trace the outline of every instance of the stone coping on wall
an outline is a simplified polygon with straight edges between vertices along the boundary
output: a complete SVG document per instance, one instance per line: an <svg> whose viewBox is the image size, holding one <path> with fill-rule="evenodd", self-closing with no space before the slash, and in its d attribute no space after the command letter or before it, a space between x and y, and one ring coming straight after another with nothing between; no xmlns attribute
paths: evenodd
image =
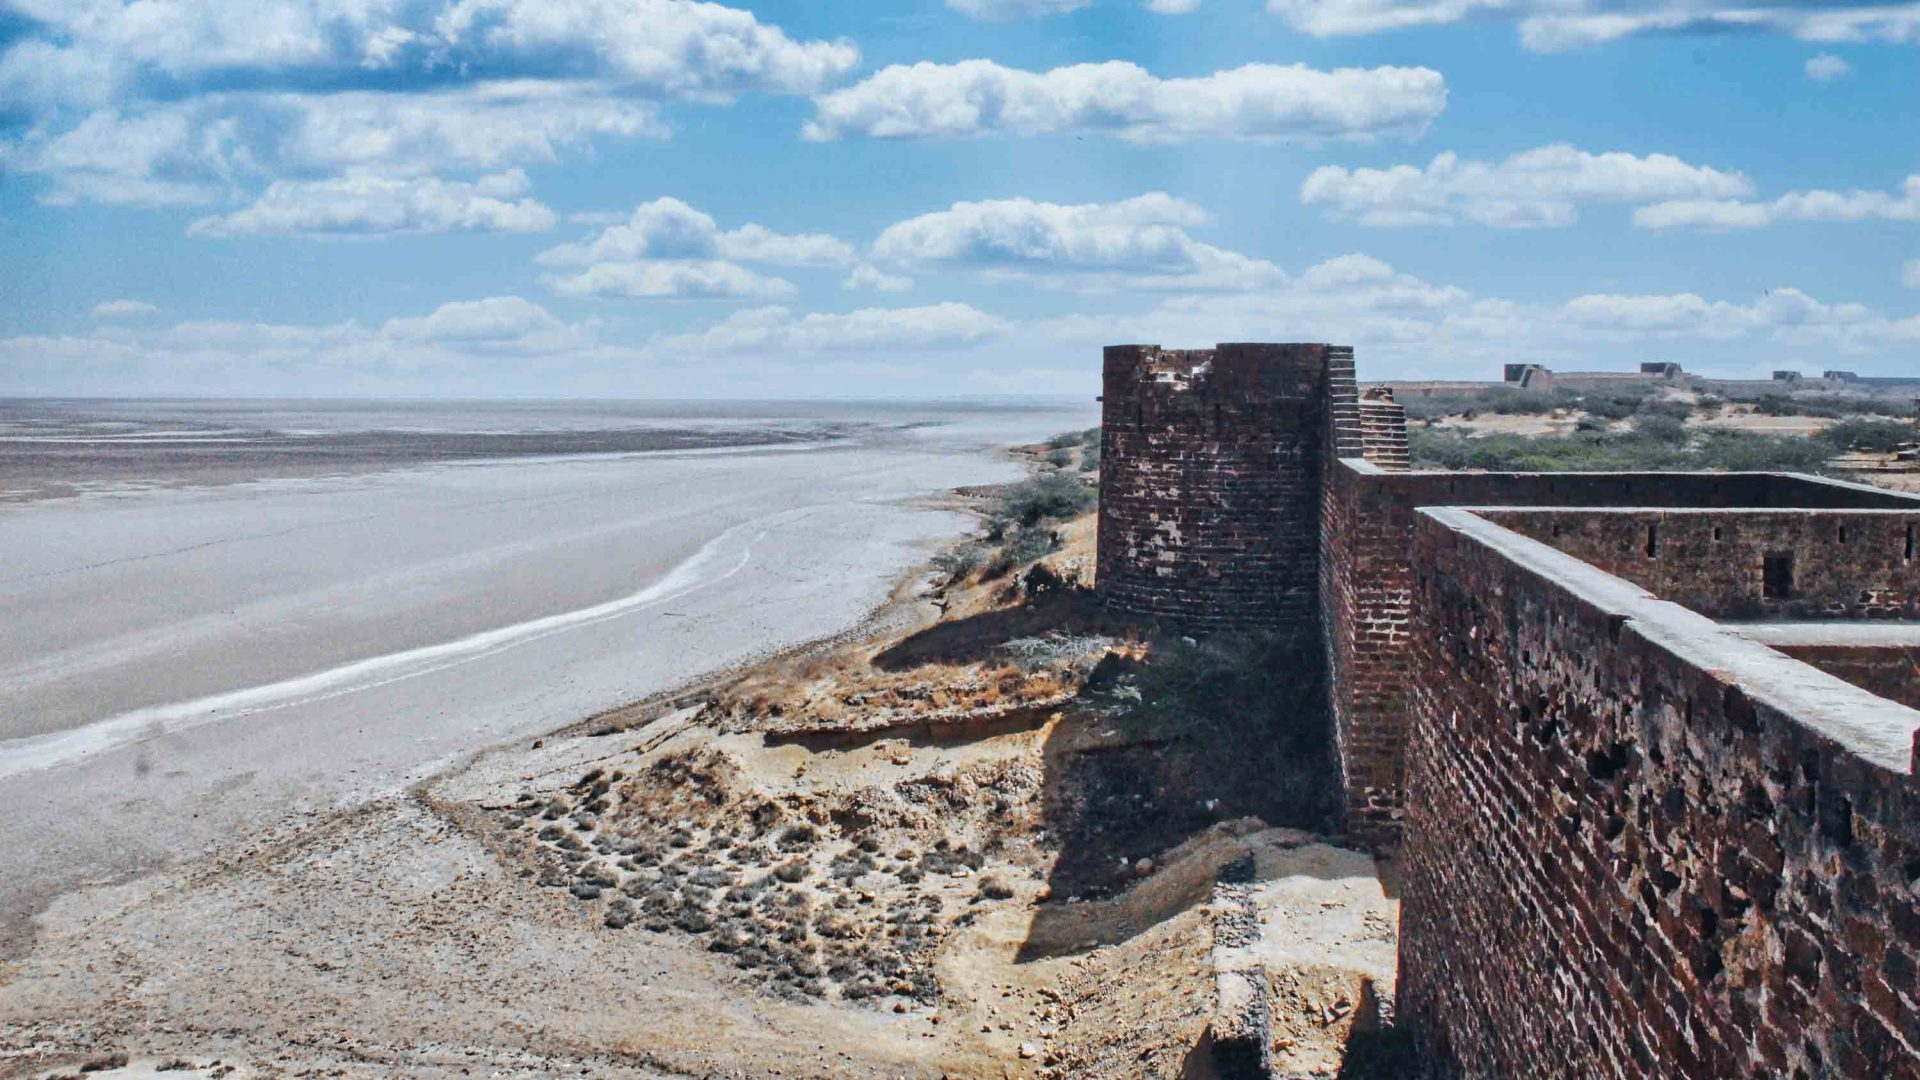
<svg viewBox="0 0 1920 1080"><path fill-rule="evenodd" d="M1750 639L1771 646L1831 647L1849 648L1920 648L1920 621L1857 620L1836 621L1826 620L1771 620L1767 621L1722 621L1719 625Z"/></svg>
<svg viewBox="0 0 1920 1080"><path fill-rule="evenodd" d="M1877 696L1743 635L1736 627L1720 624L1553 548L1500 525L1466 507L1424 507L1417 512L1491 550L1619 621L1621 633L1629 633L1736 688L1756 703L1767 705L1876 767L1911 777L1915 772L1916 733L1920 731L1920 711Z"/></svg>
<svg viewBox="0 0 1920 1080"><path fill-rule="evenodd" d="M1828 487L1855 493L1888 503L1907 502L1920 511L1920 496L1860 482L1802 473L1763 470L1745 471L1697 471L1668 473L1644 470L1531 472L1515 472L1491 470L1402 469L1394 470L1383 469L1364 458L1342 456L1336 463L1362 475L1403 477L1410 479L1501 477L1548 481L1562 479L1573 481L1604 479L1647 479L1665 475L1692 478L1706 477L1730 480L1761 478ZM1807 509L1854 509L1849 507L1808 507ZM1773 510L1800 509L1794 507L1776 506ZM1620 506L1607 506L1598 509L1619 510ZM1898 512L1898 506L1882 507ZM1583 509L1572 507L1560 507L1556 509ZM1661 507L1646 507L1650 509L1668 509Z"/></svg>

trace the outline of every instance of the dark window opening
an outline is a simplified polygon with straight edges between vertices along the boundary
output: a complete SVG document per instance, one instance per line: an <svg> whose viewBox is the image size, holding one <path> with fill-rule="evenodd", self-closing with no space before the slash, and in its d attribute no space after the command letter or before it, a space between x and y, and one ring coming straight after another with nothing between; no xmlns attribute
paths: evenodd
<svg viewBox="0 0 1920 1080"><path fill-rule="evenodd" d="M1843 545L1848 542L1848 533L1846 525L1839 525L1837 534L1838 542Z"/></svg>
<svg viewBox="0 0 1920 1080"><path fill-rule="evenodd" d="M1792 552L1777 552L1765 554L1763 566L1763 597L1767 599L1789 599L1793 595L1794 557Z"/></svg>
<svg viewBox="0 0 1920 1080"><path fill-rule="evenodd" d="M1658 524L1651 524L1647 526L1645 549L1645 553L1648 558L1657 558L1658 542Z"/></svg>
<svg viewBox="0 0 1920 1080"><path fill-rule="evenodd" d="M1718 543L1724 539L1724 528L1716 525L1713 530L1713 540Z"/></svg>

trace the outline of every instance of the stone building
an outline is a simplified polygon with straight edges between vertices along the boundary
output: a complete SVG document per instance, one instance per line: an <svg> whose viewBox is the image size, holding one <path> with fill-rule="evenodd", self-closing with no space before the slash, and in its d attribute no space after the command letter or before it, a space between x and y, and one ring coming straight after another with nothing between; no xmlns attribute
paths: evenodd
<svg viewBox="0 0 1920 1080"><path fill-rule="evenodd" d="M1235 345L1185 353L1132 345L1105 352L1100 586L1110 606L1201 628L1295 626L1324 635L1347 832L1354 841L1394 852L1403 879L1399 1011L1437 1076L1700 1078L1706 1077L1920 1077L1920 790L1915 778L1920 712L1920 500L1871 487L1789 474L1538 474L1425 472L1408 467L1404 418L1389 391L1358 392L1351 350L1330 345Z"/></svg>

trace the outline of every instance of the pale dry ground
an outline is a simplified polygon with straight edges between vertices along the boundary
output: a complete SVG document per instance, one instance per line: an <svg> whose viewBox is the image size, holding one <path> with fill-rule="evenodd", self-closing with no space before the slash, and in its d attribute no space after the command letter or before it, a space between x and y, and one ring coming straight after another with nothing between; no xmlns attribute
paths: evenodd
<svg viewBox="0 0 1920 1080"><path fill-rule="evenodd" d="M1564 435L1574 430L1579 420L1577 415L1533 414L1502 414L1482 411L1470 419L1458 416L1444 417L1444 426L1465 435L1516 435L1527 436Z"/></svg>
<svg viewBox="0 0 1920 1080"><path fill-rule="evenodd" d="M1020 723L928 730L910 723L836 744L741 729L734 709L674 699L638 704L541 739L499 748L399 795L262 831L244 846L129 883L68 894L37 920L34 950L0 970L0 1076L64 1076L92 1061L96 1077L150 1076L160 1064L190 1064L165 1076L676 1076L879 1077L1206 1076L1200 1044L1211 1000L1210 888L1222 867L1249 859L1258 867L1261 921L1273 928L1268 970L1281 1005L1279 1052L1304 1075L1333 1075L1363 987L1392 977L1394 911L1369 858L1247 820L1225 821L1156 857L1130 888L1103 900L1051 896L1052 851L1038 817L1064 755L1102 750L1114 734L1044 710ZM648 922L654 901L682 902L700 892L682 871L695 859L736 882L810 904L813 933L802 940L844 966L805 985L779 962L747 958L760 945L725 929ZM864 677L857 657L935 622L941 606L927 596L897 595L884 638L845 645L804 670L843 673L848 692ZM549 836L589 839L575 848L620 858L622 887L589 897ZM803 871L790 886L754 877L739 852L760 841ZM940 597L953 617L992 611L998 582ZM832 871L876 835L877 867L842 881ZM916 904L939 915L903 946L895 916ZM1075 525L1057 567L1084 557L1091 530ZM629 895L638 903L634 922L615 930L607 917ZM781 846L791 824L807 825L805 842ZM818 682L790 700L830 700ZM880 984L857 1000L847 987Z"/></svg>

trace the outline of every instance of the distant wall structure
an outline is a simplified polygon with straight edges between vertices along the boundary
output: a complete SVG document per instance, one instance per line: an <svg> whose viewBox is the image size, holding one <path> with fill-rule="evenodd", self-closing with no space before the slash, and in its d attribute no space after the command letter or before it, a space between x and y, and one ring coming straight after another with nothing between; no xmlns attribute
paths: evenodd
<svg viewBox="0 0 1920 1080"><path fill-rule="evenodd" d="M1322 344L1222 344L1211 350L1171 350L1139 345L1109 347L1104 353L1098 575L1105 602L1119 610L1195 627L1270 627L1318 625L1317 564L1319 497L1328 411L1330 363L1345 360L1350 373L1351 350Z"/></svg>
<svg viewBox="0 0 1920 1080"><path fill-rule="evenodd" d="M1099 583L1109 605L1198 627L1317 625L1324 636L1346 831L1355 842L1399 851L1403 877L1399 1012L1433 1077L1920 1078L1920 557L1920 498L1798 474L1540 474L1435 472L1410 468L1403 412L1390 388L1358 384L1350 350L1314 345L1231 345L1200 353L1131 346L1107 351ZM1660 363L1623 377L1686 385L1678 365ZM1514 365L1508 380L1550 387L1558 377L1534 365Z"/></svg>

